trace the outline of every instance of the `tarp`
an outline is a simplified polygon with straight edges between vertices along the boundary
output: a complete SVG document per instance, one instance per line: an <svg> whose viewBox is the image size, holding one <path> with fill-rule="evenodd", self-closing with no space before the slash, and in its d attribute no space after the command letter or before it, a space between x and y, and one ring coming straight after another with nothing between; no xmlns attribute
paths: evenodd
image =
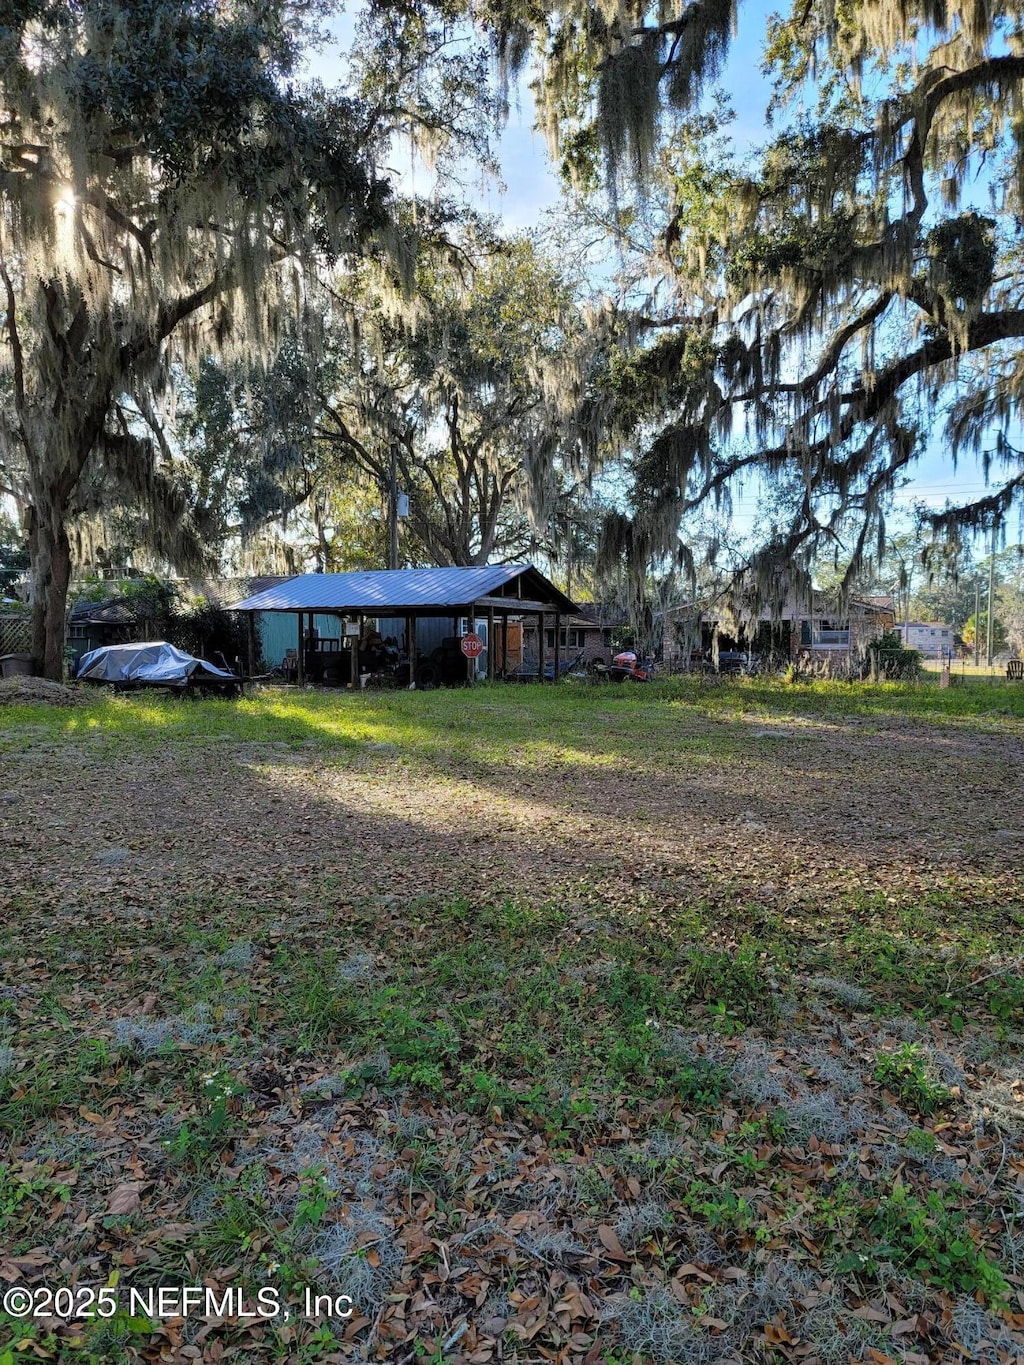
<svg viewBox="0 0 1024 1365"><path fill-rule="evenodd" d="M99 682L146 684L165 686L184 686L190 681L212 680L237 681L236 676L205 661L194 657L165 642L146 642L98 648L84 655L79 661L77 679Z"/></svg>

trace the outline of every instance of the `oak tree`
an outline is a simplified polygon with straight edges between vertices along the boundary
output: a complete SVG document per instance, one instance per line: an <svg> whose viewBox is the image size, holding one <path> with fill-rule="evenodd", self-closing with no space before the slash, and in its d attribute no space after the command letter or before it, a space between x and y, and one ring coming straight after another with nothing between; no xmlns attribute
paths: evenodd
<svg viewBox="0 0 1024 1365"><path fill-rule="evenodd" d="M7 479L23 502L33 565L33 649L47 677L61 676L66 595L71 565L68 526L84 476L96 460L153 496L155 528L170 549L186 518L168 519L152 480L159 422L153 419L172 359L273 347L287 318L309 321L311 267L358 252L369 235L386 230L387 185L373 173L374 137L358 103L292 82L317 6L280 0L80 0L17 0L0 14L0 319L5 341L0 399L0 451Z"/></svg>
<svg viewBox="0 0 1024 1365"><path fill-rule="evenodd" d="M795 4L765 28L765 62L775 79L775 134L751 162L732 154L716 107L704 99L726 55L734 28L762 22L729 0L540 4L495 0L486 7L498 50L513 64L531 50L536 60L538 107L569 179L592 193L599 184L624 213L648 196L664 214L663 231L648 265L662 284L654 305L623 311L619 350L607 363L607 429L630 454L633 485L628 514L612 521L610 547L640 561L676 552L681 519L728 496L742 478L759 480L784 494L786 513L745 564L753 608L791 587L806 587L812 558L841 540L852 580L884 540L889 494L926 448L981 453L992 480L985 497L965 499L934 518L937 529L953 534L1003 524L1024 490L1024 463L1018 433L1024 378L1024 262L1020 237L1024 15L1018 0L937 6L922 0L861 0L848 6Z"/></svg>

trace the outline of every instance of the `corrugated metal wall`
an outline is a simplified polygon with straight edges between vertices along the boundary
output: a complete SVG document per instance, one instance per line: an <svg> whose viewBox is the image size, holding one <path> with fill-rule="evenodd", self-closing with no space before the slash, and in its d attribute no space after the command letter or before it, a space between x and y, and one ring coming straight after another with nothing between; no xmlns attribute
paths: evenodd
<svg viewBox="0 0 1024 1365"><path fill-rule="evenodd" d="M282 612L256 613L262 656L267 669L281 666L287 650L297 648L297 614ZM451 617L417 619L416 628L417 650L420 657L429 654L453 634L453 622ZM394 618L378 618L377 627L383 638L393 637L404 651L406 647L405 635L406 623L404 617ZM343 621L335 615L314 614L314 624L322 639L343 637ZM487 676L487 618L477 618L475 629L485 643L485 649L477 661L477 677ZM510 626L510 656L514 651L514 627ZM500 623L495 628L500 632Z"/></svg>
<svg viewBox="0 0 1024 1365"><path fill-rule="evenodd" d="M429 618L417 619L416 628L417 654L422 658L440 646L444 639L452 637L453 631L453 617ZM405 622L404 618L379 618L378 629L383 637L393 636L405 650ZM479 678L487 675L487 618L478 618L474 629L485 642L485 650L477 659L476 673ZM461 625L465 618L458 618Z"/></svg>
<svg viewBox="0 0 1024 1365"><path fill-rule="evenodd" d="M291 613L266 612L256 614L258 632L263 660L268 669L280 666L288 649L298 649L298 616ZM343 632L343 621L335 615L314 614L314 626L322 638L340 638ZM308 629L308 613L306 619Z"/></svg>

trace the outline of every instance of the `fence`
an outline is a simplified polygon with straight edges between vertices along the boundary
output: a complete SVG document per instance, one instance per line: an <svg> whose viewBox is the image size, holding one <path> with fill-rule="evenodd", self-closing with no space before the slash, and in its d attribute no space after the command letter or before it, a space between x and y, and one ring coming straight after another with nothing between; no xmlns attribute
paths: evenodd
<svg viewBox="0 0 1024 1365"><path fill-rule="evenodd" d="M945 659L930 659L923 661L923 671L927 680L933 681L947 668L952 681L1004 683L1007 681L1007 665L1009 661L1005 659L991 664L980 663L976 666L970 658L947 658Z"/></svg>
<svg viewBox="0 0 1024 1365"><path fill-rule="evenodd" d="M850 655L842 651L816 653L804 649L792 660L788 654L766 654L752 656L749 661L735 653L724 656L720 669L716 670L713 662L677 653L656 664L654 670L655 677L687 674L732 674L766 676L782 675L792 668L798 676L808 680L870 681L872 676L872 655ZM880 681L894 681L931 686L939 685L944 670L948 669L951 682L958 684L973 682L999 684L1007 682L1007 659L1002 659L989 666L982 664L976 668L971 659L945 657L909 659L903 650L877 651L876 677Z"/></svg>
<svg viewBox="0 0 1024 1365"><path fill-rule="evenodd" d="M0 655L11 653L27 652L31 651L32 637L31 620L27 615L18 613L0 614Z"/></svg>
<svg viewBox="0 0 1024 1365"><path fill-rule="evenodd" d="M883 651L877 652L877 674L880 681L915 682L925 686L934 686L941 683L947 673L951 684L967 684L980 683L1003 684L1007 682L1007 658L975 666L971 658L960 658L947 654L938 657L922 658L915 662L906 658L906 651ZM860 676L869 678L872 674L870 658L865 661Z"/></svg>

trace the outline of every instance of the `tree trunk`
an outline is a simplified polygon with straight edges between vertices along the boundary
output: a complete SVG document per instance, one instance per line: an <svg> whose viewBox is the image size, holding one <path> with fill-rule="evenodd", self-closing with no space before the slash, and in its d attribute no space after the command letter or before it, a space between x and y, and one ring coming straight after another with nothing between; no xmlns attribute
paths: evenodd
<svg viewBox="0 0 1024 1365"><path fill-rule="evenodd" d="M62 682L64 674L65 625L67 599L71 568L70 544L67 531L65 510L46 500L34 499L30 525L30 550L32 565L32 648L35 669L48 679Z"/></svg>

